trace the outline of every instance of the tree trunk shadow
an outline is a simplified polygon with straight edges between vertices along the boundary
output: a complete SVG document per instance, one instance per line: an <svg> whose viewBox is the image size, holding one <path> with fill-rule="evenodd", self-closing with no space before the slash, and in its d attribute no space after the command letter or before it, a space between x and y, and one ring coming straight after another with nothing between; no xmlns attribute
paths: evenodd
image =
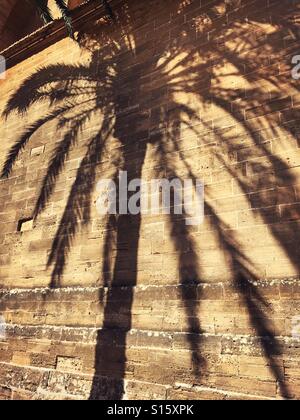
<svg viewBox="0 0 300 420"><path fill-rule="evenodd" d="M137 283L138 257L141 222L141 215L132 216L128 215L109 215L108 227L114 226L116 238L116 256L112 273L112 278L108 281L102 328L98 331L95 355L95 372L89 400L123 400L125 392L126 359L127 338L132 328L132 309L134 294L134 289ZM108 230L104 252L103 277L108 279L110 262L109 254L111 230ZM137 178L141 178L142 162L134 174ZM142 157L141 162L145 161L146 143L141 150ZM129 172L131 163L126 161L122 169ZM101 293L98 300L102 300Z"/></svg>

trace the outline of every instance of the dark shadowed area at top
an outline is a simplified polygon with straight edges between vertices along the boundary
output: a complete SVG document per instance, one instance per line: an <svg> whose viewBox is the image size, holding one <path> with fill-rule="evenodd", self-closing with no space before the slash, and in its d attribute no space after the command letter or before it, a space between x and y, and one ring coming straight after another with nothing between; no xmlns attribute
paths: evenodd
<svg viewBox="0 0 300 420"><path fill-rule="evenodd" d="M294 17L300 13L299 7L290 1L275 2L272 10L267 13L272 22L253 17L257 1L216 1L199 12L199 21L185 23L184 17L193 6L193 2L180 0L150 1L147 13L139 9L135 0L128 0L115 12L115 22L103 19L80 33L79 43L82 48L90 50L90 63L72 65L56 64L39 69L14 93L5 110L6 117L14 111L24 114L37 102L49 99L49 112L28 126L11 150L3 170L3 176L9 176L18 155L26 146L35 132L49 122L57 122L57 131L64 130L64 135L57 144L43 181L33 217L38 217L50 200L59 176L63 171L71 149L77 146L80 132L95 114L99 113L99 127L87 141L86 150L74 181L49 255L48 266L52 268L51 288L60 287L73 241L81 226L89 224L91 216L91 197L97 179L97 168L102 158L104 149L112 136L120 142L121 156L112 164L116 179L120 170L128 171L130 179L141 178L148 144L155 147L157 167L164 168L163 174L160 170L155 176L182 179L182 172L171 157L170 150L179 154L184 173L195 181L200 175L187 161L181 147L182 131L188 128L198 137L201 147L214 147L216 161L229 175L237 180L243 193L259 190L259 184L281 186L294 180L286 177L287 164L267 149L268 136L276 136L280 127L290 139L298 139L300 110L295 109L278 121L278 98L272 98L265 88L266 84L282 87L282 101L289 100L290 92L296 92L300 84L291 78L290 72L275 72L274 65L280 61L286 62L288 48L292 57L299 41L299 25ZM122 399L124 392L124 379L126 372L126 342L132 326L131 312L134 288L137 283L138 255L142 216L108 216L104 250L102 278L107 289L103 325L98 334L95 362L95 374L90 399ZM268 312L269 304L259 293L255 285L258 280L254 263L245 253L239 239L220 217L207 187L206 194L205 213L217 235L220 247L227 253L229 266L234 274L233 284L247 310L266 359L279 385L282 396L289 397L289 391L275 357L282 355ZM191 227L186 225L185 217L171 215L169 221L172 237L178 253L179 284L189 326L188 340L196 379L205 374L205 359L201 353L201 320L197 316L201 299L198 286L202 282L201 255L195 247ZM243 128L251 145L246 151L247 169L259 175L255 178L245 177L245 166L228 158L237 152L242 145L236 135L212 126L211 121L179 98L181 94L194 95L204 107L216 106ZM300 234L293 224L285 234L272 220L274 216L269 196L259 192L254 195L247 195L251 205L272 229L272 234L297 270L299 269L299 253L292 241ZM225 82L232 75L220 76L217 72L226 64L245 79L245 88L240 90ZM140 39L137 28L153 21L154 14L162 25L158 32L149 30L147 39ZM253 34L258 30L271 23L276 30L266 32L260 37ZM250 118L259 104L264 104L263 118ZM165 14L170 9L180 24L173 27ZM113 247L118 251L112 267L110 255ZM268 157L264 160L251 162L251 158L260 155ZM149 112L148 101L158 105ZM240 53L244 44L249 50L248 54ZM290 214L291 220L295 220L295 214Z"/></svg>

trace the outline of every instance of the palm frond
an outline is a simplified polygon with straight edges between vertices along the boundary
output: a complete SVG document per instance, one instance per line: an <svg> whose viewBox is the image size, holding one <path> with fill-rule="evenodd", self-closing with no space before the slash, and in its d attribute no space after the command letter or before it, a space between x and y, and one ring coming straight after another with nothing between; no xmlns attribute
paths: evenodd
<svg viewBox="0 0 300 420"><path fill-rule="evenodd" d="M39 68L36 72L25 81L11 97L8 102L5 109L2 114L3 118L7 118L14 111L22 115L26 113L31 106L41 100L51 99L52 103L60 100L62 93L62 86L58 87L57 84L64 80L64 84L68 86L69 90L73 79L73 75L76 74L76 81L90 81L92 84L96 77L95 70L91 71L90 67L75 65L68 65L62 66L58 64L48 65L48 68L43 67Z"/></svg>
<svg viewBox="0 0 300 420"><path fill-rule="evenodd" d="M71 13L68 7L66 0L55 0L55 3L60 11L63 19L64 19L68 32L69 36L74 40L74 29L73 29ZM45 24L52 22L54 20L51 12L48 6L48 0L34 0L40 15ZM105 10L109 17L115 22L115 16L111 7L108 0L102 0Z"/></svg>
<svg viewBox="0 0 300 420"><path fill-rule="evenodd" d="M86 223L90 220L91 202L89 198L95 182L96 173L96 165L92 162L97 162L101 159L103 152L103 146L112 133L113 128L111 119L107 119L103 124L99 132L91 140L89 144L85 155L77 172L76 179L72 186L61 222L52 245L51 251L48 259L47 268L54 264L52 276L51 287L57 287L60 283L72 243L82 223Z"/></svg>
<svg viewBox="0 0 300 420"><path fill-rule="evenodd" d="M39 198L36 204L34 212L34 218L36 218L41 211L43 211L49 199L53 192L58 177L62 171L64 167L66 160L68 159L71 147L76 143L78 138L78 134L82 128L85 122L89 116L89 112L85 112L80 118L74 120L70 129L65 135L60 143L59 143L54 152L45 177L43 183Z"/></svg>
<svg viewBox="0 0 300 420"><path fill-rule="evenodd" d="M49 23L53 21L53 17L50 10L48 6L48 1L46 0L34 0L38 10L40 17L41 17L45 24Z"/></svg>
<svg viewBox="0 0 300 420"><path fill-rule="evenodd" d="M64 106L66 107L61 107L41 118L36 121L31 125L27 127L18 140L12 147L9 152L6 160L4 164L0 178L8 178L18 157L21 152L26 146L35 132L48 122L56 118L61 114L68 110L68 107Z"/></svg>
<svg viewBox="0 0 300 420"><path fill-rule="evenodd" d="M111 19L115 21L115 16L113 11L109 3L108 4L108 0L102 0L104 7L107 13L110 17Z"/></svg>

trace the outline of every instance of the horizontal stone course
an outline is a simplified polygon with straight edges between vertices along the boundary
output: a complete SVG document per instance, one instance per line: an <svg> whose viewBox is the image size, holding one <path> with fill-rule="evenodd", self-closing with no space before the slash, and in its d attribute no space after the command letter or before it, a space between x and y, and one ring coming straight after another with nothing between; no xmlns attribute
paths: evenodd
<svg viewBox="0 0 300 420"><path fill-rule="evenodd" d="M7 109L10 97L20 110L0 119L0 169L23 132L44 117L48 121L38 127L20 152L8 177L0 180L0 399L26 400L127 399L197 400L300 399L299 349L300 343L300 306L299 251L300 205L299 98L297 83L291 78L292 56L300 54L296 35L298 9L295 1L242 0L223 1L173 0L141 2L137 0L110 0L121 25L114 26L104 19L101 3L92 0L74 12L75 29L81 37L78 45L68 38L61 22L55 22L38 33L44 37L37 46L37 33L9 48L7 79L0 80L0 114ZM205 185L204 222L200 225L188 226L184 215L146 214L141 217L100 217L96 207L98 194L96 185L100 179L117 179L119 169L127 170L130 178L142 178L146 181L159 178L201 179ZM58 165L47 180L45 204L40 193L52 163ZM60 106L69 106L67 113L60 111L50 120L48 116ZM276 21L293 23L293 27L276 25ZM109 135L105 140L106 122L112 125ZM35 102L45 91L47 98ZM104 147L97 140L100 130ZM37 202L42 210L35 216ZM56 160L63 151L62 164Z"/></svg>

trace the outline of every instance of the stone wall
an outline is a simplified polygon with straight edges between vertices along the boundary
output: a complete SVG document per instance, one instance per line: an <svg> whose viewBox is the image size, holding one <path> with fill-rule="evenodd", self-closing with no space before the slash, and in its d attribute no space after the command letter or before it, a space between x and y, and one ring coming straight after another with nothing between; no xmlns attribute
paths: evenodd
<svg viewBox="0 0 300 420"><path fill-rule="evenodd" d="M28 1L23 3L21 7L19 0L2 0L0 7L0 50L2 50L34 31L42 25L42 22L33 3Z"/></svg>
<svg viewBox="0 0 300 420"><path fill-rule="evenodd" d="M100 6L91 19L76 20L78 44L69 39L60 40L10 68L0 84L1 138L0 161L5 177L0 182L0 398L7 399L272 399L300 397L299 347L300 337L299 235L300 223L300 107L299 80L291 78L292 58L298 52L300 4L292 0L213 0L116 1L112 1L116 22L106 18ZM205 184L205 217L203 225L187 225L187 215L100 216L97 210L97 183L102 179L117 179L119 170L127 171L130 179L141 178L147 181L157 178L202 179Z"/></svg>

